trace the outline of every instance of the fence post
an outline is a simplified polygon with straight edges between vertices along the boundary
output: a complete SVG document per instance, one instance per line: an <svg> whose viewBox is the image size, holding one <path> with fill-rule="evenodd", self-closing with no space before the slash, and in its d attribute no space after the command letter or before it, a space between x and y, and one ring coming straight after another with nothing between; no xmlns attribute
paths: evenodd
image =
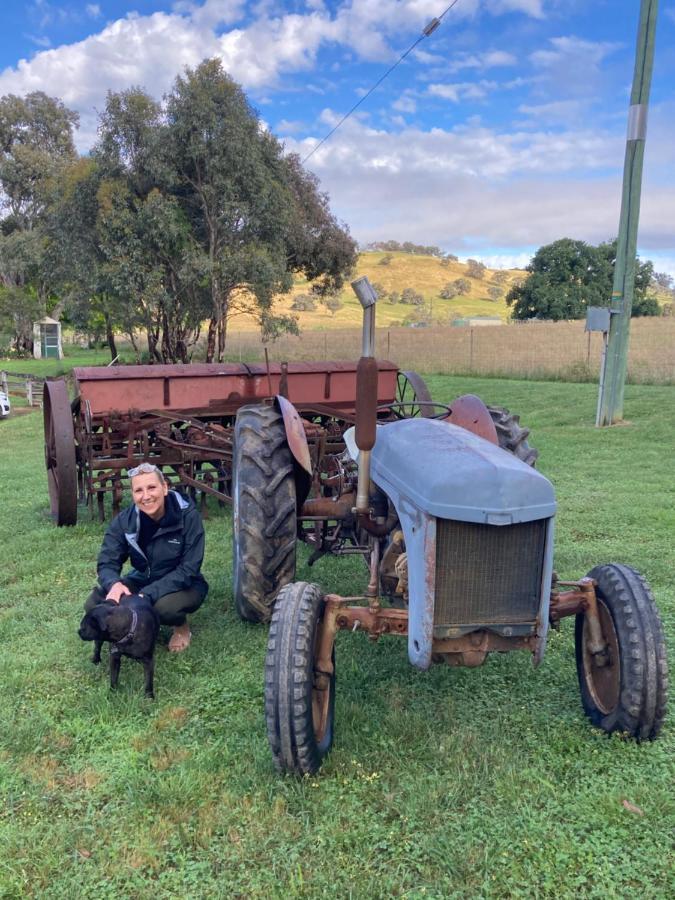
<svg viewBox="0 0 675 900"><path fill-rule="evenodd" d="M470 354L469 369L470 373L473 373L474 346L474 328L470 326Z"/></svg>
<svg viewBox="0 0 675 900"><path fill-rule="evenodd" d="M26 394L28 405L32 407L33 406L32 383L31 379L26 379Z"/></svg>
<svg viewBox="0 0 675 900"><path fill-rule="evenodd" d="M7 375L6 371L3 370L0 374L2 386L2 389L5 394L9 395Z"/></svg>

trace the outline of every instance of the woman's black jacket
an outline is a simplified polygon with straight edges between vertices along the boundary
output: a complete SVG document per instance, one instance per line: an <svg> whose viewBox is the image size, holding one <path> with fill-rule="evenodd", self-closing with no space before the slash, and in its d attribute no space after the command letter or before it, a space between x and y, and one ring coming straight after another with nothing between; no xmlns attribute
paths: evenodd
<svg viewBox="0 0 675 900"><path fill-rule="evenodd" d="M133 568L124 575L124 581L132 583L133 588L150 598L153 604L163 595L194 587L205 597L209 586L200 571L204 553L205 537L201 518L194 504L175 491L169 491L166 498L165 513L157 530L149 541L144 554L138 543L141 522L139 509L134 505L121 511L107 529L98 558L97 573L101 588L106 592L120 579L123 564L129 560Z"/></svg>

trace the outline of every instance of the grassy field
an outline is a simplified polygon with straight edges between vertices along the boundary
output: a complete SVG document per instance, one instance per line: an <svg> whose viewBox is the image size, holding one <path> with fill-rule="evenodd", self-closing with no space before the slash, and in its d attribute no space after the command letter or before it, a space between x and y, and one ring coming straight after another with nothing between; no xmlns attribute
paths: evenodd
<svg viewBox="0 0 675 900"><path fill-rule="evenodd" d="M525 654L494 655L477 671L436 666L422 674L409 667L404 642L393 639L372 645L360 635L340 634L337 649L338 680L335 747L317 778L279 778L273 773L263 723L262 678L267 628L245 625L233 613L230 582L230 512L210 507L205 568L211 594L193 621L194 645L179 658L158 647L155 702L142 699L142 667L124 661L119 692L108 692L106 664L96 670L76 632L82 604L95 579L95 559L104 527L83 515L75 528L57 530L49 520L40 413L18 412L0 423L0 524L4 552L0 580L0 682L4 688L0 714L0 898L7 898L335 898L550 898L668 898L675 894L672 854L675 825L675 732L670 714L659 741L641 746L594 731L584 718L578 696L571 621L552 634L545 661L536 671ZM434 376L428 380L439 401L470 390L521 413L541 454L538 466L556 486L559 503L556 566L561 578L579 577L598 562L625 561L647 574L661 609L671 649L675 646L674 562L675 482L672 463L675 404L672 387L628 386L625 426L594 430L595 385L465 379ZM298 575L344 593L363 589L365 572L357 561L322 560L311 570L302 562Z"/></svg>

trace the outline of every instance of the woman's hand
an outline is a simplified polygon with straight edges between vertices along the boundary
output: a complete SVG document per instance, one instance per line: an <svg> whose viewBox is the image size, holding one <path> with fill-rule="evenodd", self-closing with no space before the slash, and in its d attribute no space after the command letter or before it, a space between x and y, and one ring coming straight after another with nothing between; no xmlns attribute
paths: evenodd
<svg viewBox="0 0 675 900"><path fill-rule="evenodd" d="M130 595L131 593L130 589L120 581L118 581L112 585L105 599L118 603L119 603L121 597L125 595Z"/></svg>

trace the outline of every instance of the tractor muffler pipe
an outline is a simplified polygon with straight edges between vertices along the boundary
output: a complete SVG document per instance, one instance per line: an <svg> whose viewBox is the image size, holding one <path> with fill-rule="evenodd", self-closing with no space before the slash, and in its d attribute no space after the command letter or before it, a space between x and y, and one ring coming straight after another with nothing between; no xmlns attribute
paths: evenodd
<svg viewBox="0 0 675 900"><path fill-rule="evenodd" d="M357 513L367 515L369 510L370 457L376 438L377 403L378 389L378 366L374 355L375 335L375 306L377 299L377 294L365 275L351 284L364 310L362 344L362 354L357 367L357 384L355 441L359 451L357 493L355 509Z"/></svg>

